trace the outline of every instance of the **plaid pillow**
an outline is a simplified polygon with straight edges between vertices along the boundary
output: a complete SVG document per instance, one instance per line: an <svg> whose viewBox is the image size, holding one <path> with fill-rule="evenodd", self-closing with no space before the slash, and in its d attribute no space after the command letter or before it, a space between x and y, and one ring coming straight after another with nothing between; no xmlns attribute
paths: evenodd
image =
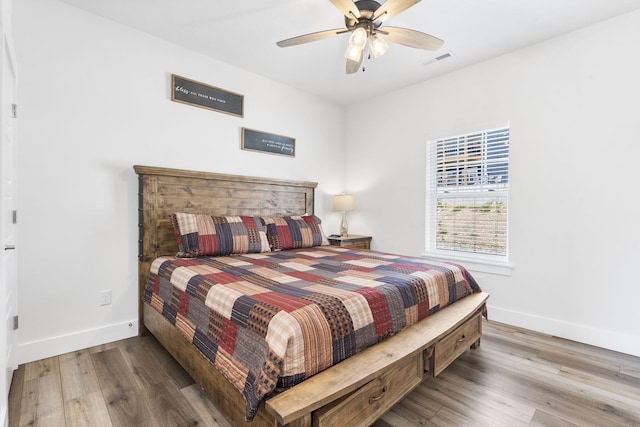
<svg viewBox="0 0 640 427"><path fill-rule="evenodd" d="M277 251L289 249L303 248L330 244L321 227L321 221L318 217L311 215L303 216L265 217L261 217L266 227L267 237L273 251Z"/></svg>
<svg viewBox="0 0 640 427"><path fill-rule="evenodd" d="M269 252L270 248L263 224L259 217L249 216L212 216L200 214L176 213L170 216L178 243L179 251L175 256L179 258L190 258L204 256L222 256L234 254L241 254L263 252Z"/></svg>

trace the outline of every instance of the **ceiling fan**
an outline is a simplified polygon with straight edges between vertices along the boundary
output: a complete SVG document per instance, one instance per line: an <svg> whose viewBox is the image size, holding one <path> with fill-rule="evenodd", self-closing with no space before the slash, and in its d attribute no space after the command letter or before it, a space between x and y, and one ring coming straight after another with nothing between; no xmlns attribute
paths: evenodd
<svg viewBox="0 0 640 427"><path fill-rule="evenodd" d="M371 54L376 58L382 56L389 48L387 41L415 48L427 50L436 50L441 47L444 41L436 37L419 31L397 27L383 26L384 21L400 13L419 2L421 0L354 0L330 0L345 16L346 29L335 29L322 31L299 36L277 42L279 47L287 47L321 40L345 33L352 33L346 53L346 73L351 74L358 71L363 61L368 40Z"/></svg>

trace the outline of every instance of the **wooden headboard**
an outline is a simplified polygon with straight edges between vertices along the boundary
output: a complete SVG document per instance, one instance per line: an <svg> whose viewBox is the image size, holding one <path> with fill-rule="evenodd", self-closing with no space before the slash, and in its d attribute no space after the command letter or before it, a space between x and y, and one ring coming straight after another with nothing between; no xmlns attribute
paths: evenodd
<svg viewBox="0 0 640 427"><path fill-rule="evenodd" d="M305 213L314 214L314 191L317 186L316 182L295 181L223 174L137 165L133 168L139 176L138 210L139 220L139 326L141 334L144 330L142 315L142 298L145 284L152 261L159 256L176 254L178 250L177 243L169 217L174 212L197 213L216 215L300 215Z"/></svg>

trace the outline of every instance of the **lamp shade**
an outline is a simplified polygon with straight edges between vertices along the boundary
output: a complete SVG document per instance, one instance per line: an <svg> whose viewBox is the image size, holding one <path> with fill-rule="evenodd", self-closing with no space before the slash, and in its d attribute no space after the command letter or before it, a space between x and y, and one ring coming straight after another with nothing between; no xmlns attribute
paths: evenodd
<svg viewBox="0 0 640 427"><path fill-rule="evenodd" d="M353 195L346 194L339 195L333 196L333 211L349 211L354 209L354 199Z"/></svg>

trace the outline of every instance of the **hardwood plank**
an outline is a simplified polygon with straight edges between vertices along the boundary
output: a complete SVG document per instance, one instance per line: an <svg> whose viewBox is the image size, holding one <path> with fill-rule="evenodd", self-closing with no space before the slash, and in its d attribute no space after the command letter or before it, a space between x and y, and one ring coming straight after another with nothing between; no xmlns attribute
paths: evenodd
<svg viewBox="0 0 640 427"><path fill-rule="evenodd" d="M103 396L106 402L109 416L114 427L124 427L144 425L163 425L156 422L152 414L147 398L140 389L125 389L118 387L113 387L102 390Z"/></svg>
<svg viewBox="0 0 640 427"><path fill-rule="evenodd" d="M572 423L566 420L552 415L540 410L537 410L530 424L530 425L534 426L545 427L580 427L580 425Z"/></svg>
<svg viewBox="0 0 640 427"><path fill-rule="evenodd" d="M95 372L89 351L84 350L66 354L59 357L60 373L62 385L63 399L65 402L72 399L76 399L100 390L100 386Z"/></svg>
<svg viewBox="0 0 640 427"><path fill-rule="evenodd" d="M494 339L493 344L489 350L495 353L500 353L505 360L515 363L525 368L529 368L537 370L542 370L551 374L558 374L562 365L546 360L542 360L538 357L539 353L537 347L533 350L524 343L512 343L504 337L497 338L489 334L483 335L484 343Z"/></svg>
<svg viewBox="0 0 640 427"><path fill-rule="evenodd" d="M429 419L433 417L442 407L441 404L430 399L424 394L423 387L428 381L432 381L434 379L429 379L419 387L412 393L407 396L400 404L405 405L409 408L415 408L416 412L422 416Z"/></svg>
<svg viewBox="0 0 640 427"><path fill-rule="evenodd" d="M542 347L538 357L540 359L563 367L578 368L583 371L605 376L614 376L618 374L620 369L620 364L609 361L611 360L604 359L591 355L587 356L583 353L561 348L554 348Z"/></svg>
<svg viewBox="0 0 640 427"><path fill-rule="evenodd" d="M111 427L112 425L108 411L101 390L70 399L64 402L66 427L91 427L96 426L107 427Z"/></svg>
<svg viewBox="0 0 640 427"><path fill-rule="evenodd" d="M64 408L60 380L60 375L50 374L31 379L24 382L19 426L65 427ZM42 364L37 364L33 368L32 372L41 371Z"/></svg>
<svg viewBox="0 0 640 427"><path fill-rule="evenodd" d="M131 338L120 342L120 349L121 353L139 388L143 388L162 383L170 378L164 369L160 369L159 362L153 353L144 347L144 341L136 338Z"/></svg>
<svg viewBox="0 0 640 427"><path fill-rule="evenodd" d="M116 347L100 352L91 355L94 366L112 422L114 427L123 426L123 427L136 425L149 424L153 417L146 398L137 385L134 377L127 365L117 345Z"/></svg>
<svg viewBox="0 0 640 427"><path fill-rule="evenodd" d="M620 369L620 373L624 375L635 378L640 379L640 367L631 366L624 364L623 364Z"/></svg>
<svg viewBox="0 0 640 427"><path fill-rule="evenodd" d="M443 407L429 422L427 425L432 426L444 427L459 426L489 427L498 427L496 423L487 424L474 418L470 418L451 409L447 407Z"/></svg>
<svg viewBox="0 0 640 427"><path fill-rule="evenodd" d="M195 382L183 368L159 342L155 337L149 335L144 337L140 338L145 351L152 353L159 364L158 368L165 372L167 376L173 380L180 389L193 385Z"/></svg>
<svg viewBox="0 0 640 427"><path fill-rule="evenodd" d="M614 406L615 402L607 402L611 409L604 406L596 399L581 392L579 385L575 385L563 380L557 375L551 374L544 371L537 371L526 370L514 363L496 358L492 358L491 363L499 364L501 368L491 377L492 385L497 392L505 393L518 400L528 401L538 409L545 409L551 414L585 426L594 425L610 425L619 423L623 416L617 415L618 411Z"/></svg>
<svg viewBox="0 0 640 427"><path fill-rule="evenodd" d="M456 366L452 366L449 372L445 371L441 376L435 379L441 383L442 389L446 391L450 396L455 396L461 401L474 410L489 417L495 418L502 417L506 420L512 420L513 425L520 423L529 423L533 417L536 409L529 404L520 402L503 393L498 392L488 387L479 385L474 382L472 377L459 376Z"/></svg>
<svg viewBox="0 0 640 427"><path fill-rule="evenodd" d="M373 424L372 423L372 427L392 427L395 425L388 422L383 418L381 418ZM390 416L393 416L393 414L390 414ZM400 424L395 424L398 425L402 425Z"/></svg>
<svg viewBox="0 0 640 427"><path fill-rule="evenodd" d="M640 398L640 380L636 379L628 380L626 375L621 374L613 376L599 376L587 371L583 371L579 369L563 367L558 375L564 378L570 379L576 382L591 386L593 392L611 398L618 396L626 401L635 402Z"/></svg>
<svg viewBox="0 0 640 427"><path fill-rule="evenodd" d="M546 360L555 365L561 359L574 368L567 368L562 366L556 375L550 375L548 371L540 371L537 377L541 380L555 381L556 387L564 392L564 397L579 404L585 401L589 402L589 407L595 417L602 417L609 418L609 422L616 422L620 419L637 420L637 414L640 408L637 404L638 400L637 380L630 379L631 385L626 384L621 375L617 374L615 364L592 359L576 353L567 353L572 356L559 356L549 357L550 353L561 353L559 349L553 351L543 348L540 352L541 360ZM593 351L589 346L581 345L585 347L586 353L592 355ZM536 348L540 348L540 343L536 343ZM606 400L608 404L601 404Z"/></svg>
<svg viewBox="0 0 640 427"><path fill-rule="evenodd" d="M181 392L202 420L205 426L212 427L232 427L232 425L211 401L199 385L195 384L182 388Z"/></svg>
<svg viewBox="0 0 640 427"><path fill-rule="evenodd" d="M440 404L442 407L436 414L434 418L439 418L444 416L442 415L452 413L446 417L448 419L454 415L463 419L473 420L473 425L484 426L495 426L498 421L505 425L515 426L526 425L526 423L484 407L480 404L454 388L448 387L445 381L439 378L428 381L429 385L427 396L428 399Z"/></svg>
<svg viewBox="0 0 640 427"><path fill-rule="evenodd" d="M153 417L158 424L179 427L187 427L191 426L204 425L202 421L184 396L177 387L170 379L162 383L154 385L145 389L145 395L151 409Z"/></svg>
<svg viewBox="0 0 640 427"><path fill-rule="evenodd" d="M13 374L12 382L10 386L8 400L8 427L17 427L19 426L22 401L25 371L25 365L21 364Z"/></svg>
<svg viewBox="0 0 640 427"><path fill-rule="evenodd" d="M627 363L635 366L640 369L640 358L609 350L586 344L549 335L540 334L529 331L521 330L513 333L517 336L526 332L530 337L541 336L540 341L551 348L556 349L563 353L570 353L580 355L587 359L610 361L615 365L622 363Z"/></svg>
<svg viewBox="0 0 640 427"><path fill-rule="evenodd" d="M429 419L419 420L418 423L414 423L417 419L414 415L409 413L397 410L393 410L388 412L381 418L371 425L374 427L385 427L390 426L394 427L399 426L429 425L429 421L434 417L432 415Z"/></svg>
<svg viewBox="0 0 640 427"><path fill-rule="evenodd" d="M98 353L111 349L115 348L118 346L118 342L110 342L112 343L107 343L93 347L89 348L88 350L91 354Z"/></svg>
<svg viewBox="0 0 640 427"><path fill-rule="evenodd" d="M59 361L57 356L48 358L33 362L26 365L25 377L25 381L54 374L59 374Z"/></svg>
<svg viewBox="0 0 640 427"><path fill-rule="evenodd" d="M423 399L415 399L419 394L416 391L408 396L397 405L393 409L382 417L387 422L392 425L399 425L401 419L405 425L425 425L429 419L433 417L442 406L434 402L426 401ZM393 419L398 416L398 419Z"/></svg>
<svg viewBox="0 0 640 427"><path fill-rule="evenodd" d="M125 389L133 389L137 388L136 382L129 369L119 349L117 347L97 353L91 355L96 374L102 389L114 388Z"/></svg>

